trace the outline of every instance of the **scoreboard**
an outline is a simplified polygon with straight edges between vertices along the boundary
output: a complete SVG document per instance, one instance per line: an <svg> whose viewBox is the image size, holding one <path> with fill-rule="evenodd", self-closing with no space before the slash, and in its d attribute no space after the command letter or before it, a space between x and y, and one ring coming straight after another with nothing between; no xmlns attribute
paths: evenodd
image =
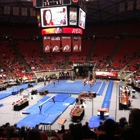
<svg viewBox="0 0 140 140"><path fill-rule="evenodd" d="M33 2L33 6L35 7L37 12L38 26L41 28L61 27L79 27L83 29L85 29L86 17L86 7L85 0L34 0ZM45 23L48 21L46 21L49 15L50 13L51 23Z"/></svg>
<svg viewBox="0 0 140 140"><path fill-rule="evenodd" d="M82 48L81 47L81 37L85 28L86 18L86 7L85 0L33 0L33 5L37 12L38 27L41 29L41 34L43 38L43 46L44 52L81 52Z"/></svg>

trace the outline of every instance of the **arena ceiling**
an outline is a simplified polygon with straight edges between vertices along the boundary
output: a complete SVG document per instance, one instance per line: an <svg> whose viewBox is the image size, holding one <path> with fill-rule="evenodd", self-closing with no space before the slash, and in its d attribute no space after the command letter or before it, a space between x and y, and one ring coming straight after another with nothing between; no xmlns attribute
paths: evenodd
<svg viewBox="0 0 140 140"><path fill-rule="evenodd" d="M86 25L101 24L115 23L130 22L139 22L140 20L140 0L86 0L87 13L86 20ZM32 24L37 25L37 21L36 16L30 16L30 11L28 10L33 7L32 0L0 0L0 24L3 25L14 24L18 24L23 23L21 24L27 25ZM13 7L19 7L19 15L13 15L13 10L12 12ZM26 16L22 16L21 13L21 9L26 7L28 9L27 14ZM10 13L6 14L4 12L4 7L6 6L10 6Z"/></svg>

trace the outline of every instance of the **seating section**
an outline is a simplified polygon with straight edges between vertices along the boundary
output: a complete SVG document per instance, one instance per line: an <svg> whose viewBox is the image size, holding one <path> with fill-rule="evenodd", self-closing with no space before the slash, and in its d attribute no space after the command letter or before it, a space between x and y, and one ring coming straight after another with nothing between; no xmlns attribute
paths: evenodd
<svg viewBox="0 0 140 140"><path fill-rule="evenodd" d="M1 56L0 55L0 60L7 68L8 66L8 68L15 76L19 77L20 75L21 74L25 72L26 70L26 69L21 60L17 55L15 51L10 43L6 41L2 41L2 44L0 52Z"/></svg>
<svg viewBox="0 0 140 140"><path fill-rule="evenodd" d="M96 40L96 42L93 50L92 55L90 59L90 61L94 61L92 62L96 63L96 69L102 69L104 65L108 59L108 57L109 57L116 46L119 40L120 39L116 39L112 38L114 39L100 39Z"/></svg>
<svg viewBox="0 0 140 140"><path fill-rule="evenodd" d="M33 73L27 74L28 70L23 62L16 52L13 46L15 45L19 49L22 56L27 63L28 66L31 71L52 70L63 69L67 68L67 69L71 68L74 63L81 64L86 63L88 56L91 52L89 52L94 42L93 51L89 61L96 65L96 69L101 69L105 68L104 71L113 71L111 70L117 71L121 70L134 56L138 50L140 43L138 36L140 31L139 28L139 24L135 24L112 25L108 26L107 25L101 26L87 27L83 34L82 47L82 52L75 52L68 53L69 59L69 66L66 67L65 65L67 61L66 59L67 55L63 52L55 53L46 53L45 58L43 55L39 40L38 41L36 37L40 34L38 29L34 28L23 27L22 29L18 27L14 27L0 28L0 32L3 36L3 39L1 43L1 47L0 54L1 54L0 59L5 66L9 68L10 71L3 74L4 75L8 75L8 77L12 77L10 74L11 71L16 77L24 77L24 76L28 77L33 78ZM109 64L105 65L109 57L118 43L120 39L120 35L124 33L130 37L125 37L119 49ZM136 57L135 60L124 70L129 71L137 70L137 64L139 61Z"/></svg>
<svg viewBox="0 0 140 140"><path fill-rule="evenodd" d="M51 70L64 69L65 67L65 53L64 53L58 52L60 53L46 53L47 62L47 66L46 64L47 67L47 70Z"/></svg>
<svg viewBox="0 0 140 140"><path fill-rule="evenodd" d="M138 38L125 38L121 46L117 52L114 56L112 60L109 65L110 65L111 69L119 71L120 70L133 58L136 53L137 52L139 51L139 47L140 45L139 41L140 39Z"/></svg>

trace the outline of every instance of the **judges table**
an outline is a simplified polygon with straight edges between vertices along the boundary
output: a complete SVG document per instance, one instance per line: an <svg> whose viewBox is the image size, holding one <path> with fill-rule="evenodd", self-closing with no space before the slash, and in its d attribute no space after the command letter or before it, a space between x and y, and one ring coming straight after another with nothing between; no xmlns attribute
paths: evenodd
<svg viewBox="0 0 140 140"><path fill-rule="evenodd" d="M73 115L72 120L73 122L77 122L82 120L84 115L84 108L81 108L77 109L77 110Z"/></svg>
<svg viewBox="0 0 140 140"><path fill-rule="evenodd" d="M23 109L24 108L29 105L29 103L26 99L26 101L22 101L19 103L13 106L14 111L19 111Z"/></svg>

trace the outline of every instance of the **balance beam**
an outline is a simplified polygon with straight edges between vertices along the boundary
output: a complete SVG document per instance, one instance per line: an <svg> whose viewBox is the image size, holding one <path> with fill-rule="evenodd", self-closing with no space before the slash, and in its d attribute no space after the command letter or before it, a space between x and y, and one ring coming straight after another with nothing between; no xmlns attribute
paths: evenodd
<svg viewBox="0 0 140 140"><path fill-rule="evenodd" d="M54 99L55 95L51 96L50 98L43 102L39 105L40 112L41 114L42 107L44 104L52 99L53 99L54 104L55 103Z"/></svg>

